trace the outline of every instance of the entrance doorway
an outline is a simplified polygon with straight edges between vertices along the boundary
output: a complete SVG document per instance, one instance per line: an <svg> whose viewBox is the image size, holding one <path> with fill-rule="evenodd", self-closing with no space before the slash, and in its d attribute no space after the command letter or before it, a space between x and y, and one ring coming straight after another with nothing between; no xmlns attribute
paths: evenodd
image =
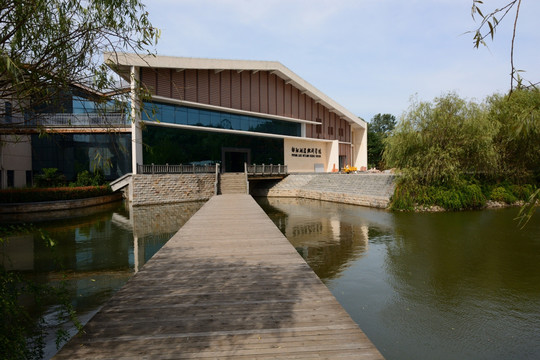
<svg viewBox="0 0 540 360"><path fill-rule="evenodd" d="M251 158L251 149L245 148L222 148L222 172L244 172L244 163L250 164Z"/></svg>
<svg viewBox="0 0 540 360"><path fill-rule="evenodd" d="M347 157L342 155L340 155L339 158L339 169L340 171L347 165L346 162Z"/></svg>

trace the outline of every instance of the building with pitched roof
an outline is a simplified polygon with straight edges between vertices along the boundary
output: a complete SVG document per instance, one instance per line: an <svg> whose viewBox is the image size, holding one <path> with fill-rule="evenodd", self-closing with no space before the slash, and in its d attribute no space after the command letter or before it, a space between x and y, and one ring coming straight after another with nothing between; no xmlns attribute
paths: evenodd
<svg viewBox="0 0 540 360"><path fill-rule="evenodd" d="M367 130L366 123L279 62L267 61L226 60L160 56L143 56L126 53L106 53L105 62L129 83L134 90L141 86L149 95L149 99L140 99L136 91L132 91L132 170L137 173L137 165L152 162L160 163L203 162L221 162L223 172L242 171L244 163L287 164L289 172L327 172L336 171L347 165L361 169L367 167ZM155 152L147 151L142 144L148 144Z"/></svg>

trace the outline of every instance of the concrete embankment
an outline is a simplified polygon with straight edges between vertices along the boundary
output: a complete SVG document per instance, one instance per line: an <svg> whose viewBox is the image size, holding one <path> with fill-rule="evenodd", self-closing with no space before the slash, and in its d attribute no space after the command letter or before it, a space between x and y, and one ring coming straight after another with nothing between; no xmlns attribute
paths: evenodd
<svg viewBox="0 0 540 360"><path fill-rule="evenodd" d="M395 185L394 180L396 175L390 174L291 174L281 181L273 182L267 181L255 183L250 182L250 193L254 196L281 197L295 197L335 202L359 205L380 208L387 208L394 190Z"/></svg>

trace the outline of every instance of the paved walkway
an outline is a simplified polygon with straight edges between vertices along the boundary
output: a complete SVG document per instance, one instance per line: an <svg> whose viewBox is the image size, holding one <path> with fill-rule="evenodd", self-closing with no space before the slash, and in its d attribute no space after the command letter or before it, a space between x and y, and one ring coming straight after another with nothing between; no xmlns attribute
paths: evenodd
<svg viewBox="0 0 540 360"><path fill-rule="evenodd" d="M56 355L55 359L326 359L382 359L381 355L250 195L214 195L174 236L102 309L84 328L84 332L74 338Z"/></svg>

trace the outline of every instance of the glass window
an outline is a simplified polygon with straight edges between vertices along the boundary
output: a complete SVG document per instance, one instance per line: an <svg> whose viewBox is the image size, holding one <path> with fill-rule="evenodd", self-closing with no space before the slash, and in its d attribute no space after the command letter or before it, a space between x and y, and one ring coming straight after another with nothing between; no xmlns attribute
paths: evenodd
<svg viewBox="0 0 540 360"><path fill-rule="evenodd" d="M14 170L7 170L7 187L14 187Z"/></svg>
<svg viewBox="0 0 540 360"><path fill-rule="evenodd" d="M175 110L175 115L176 123L178 124L182 124L186 125L188 124L187 115L187 109L182 107L176 107Z"/></svg>
<svg viewBox="0 0 540 360"><path fill-rule="evenodd" d="M93 102L86 99L82 97L77 96L73 96L72 104L73 108L73 112L74 114L95 113L96 111L96 104Z"/></svg>
<svg viewBox="0 0 540 360"><path fill-rule="evenodd" d="M188 124L191 125L200 125L199 120L199 114L198 109L194 109L188 108Z"/></svg>
<svg viewBox="0 0 540 360"><path fill-rule="evenodd" d="M30 170L26 170L26 185L27 187L31 187L32 185L32 171Z"/></svg>
<svg viewBox="0 0 540 360"><path fill-rule="evenodd" d="M12 106L11 102L7 101L5 103L5 117L6 123L11 123L12 121Z"/></svg>
<svg viewBox="0 0 540 360"><path fill-rule="evenodd" d="M296 136L301 136L301 125L298 123L254 117L255 116L232 114L225 112L186 107L167 104L149 103L145 103L142 118L150 121L154 119L153 112L156 118L163 122L199 126L212 127L235 130L258 132Z"/></svg>
<svg viewBox="0 0 540 360"><path fill-rule="evenodd" d="M212 127L211 117L209 111L199 110L199 121L203 127L204 126Z"/></svg>
<svg viewBox="0 0 540 360"><path fill-rule="evenodd" d="M159 118L159 107L157 104L149 103L145 103L141 116L142 120L149 121L155 121L156 118Z"/></svg>
<svg viewBox="0 0 540 360"><path fill-rule="evenodd" d="M162 105L160 116L159 120L162 122L171 123L175 123L175 118L174 107L170 105Z"/></svg>
<svg viewBox="0 0 540 360"><path fill-rule="evenodd" d="M212 125L213 127L222 128L228 128L226 123L222 123L222 116L220 112L211 112Z"/></svg>

